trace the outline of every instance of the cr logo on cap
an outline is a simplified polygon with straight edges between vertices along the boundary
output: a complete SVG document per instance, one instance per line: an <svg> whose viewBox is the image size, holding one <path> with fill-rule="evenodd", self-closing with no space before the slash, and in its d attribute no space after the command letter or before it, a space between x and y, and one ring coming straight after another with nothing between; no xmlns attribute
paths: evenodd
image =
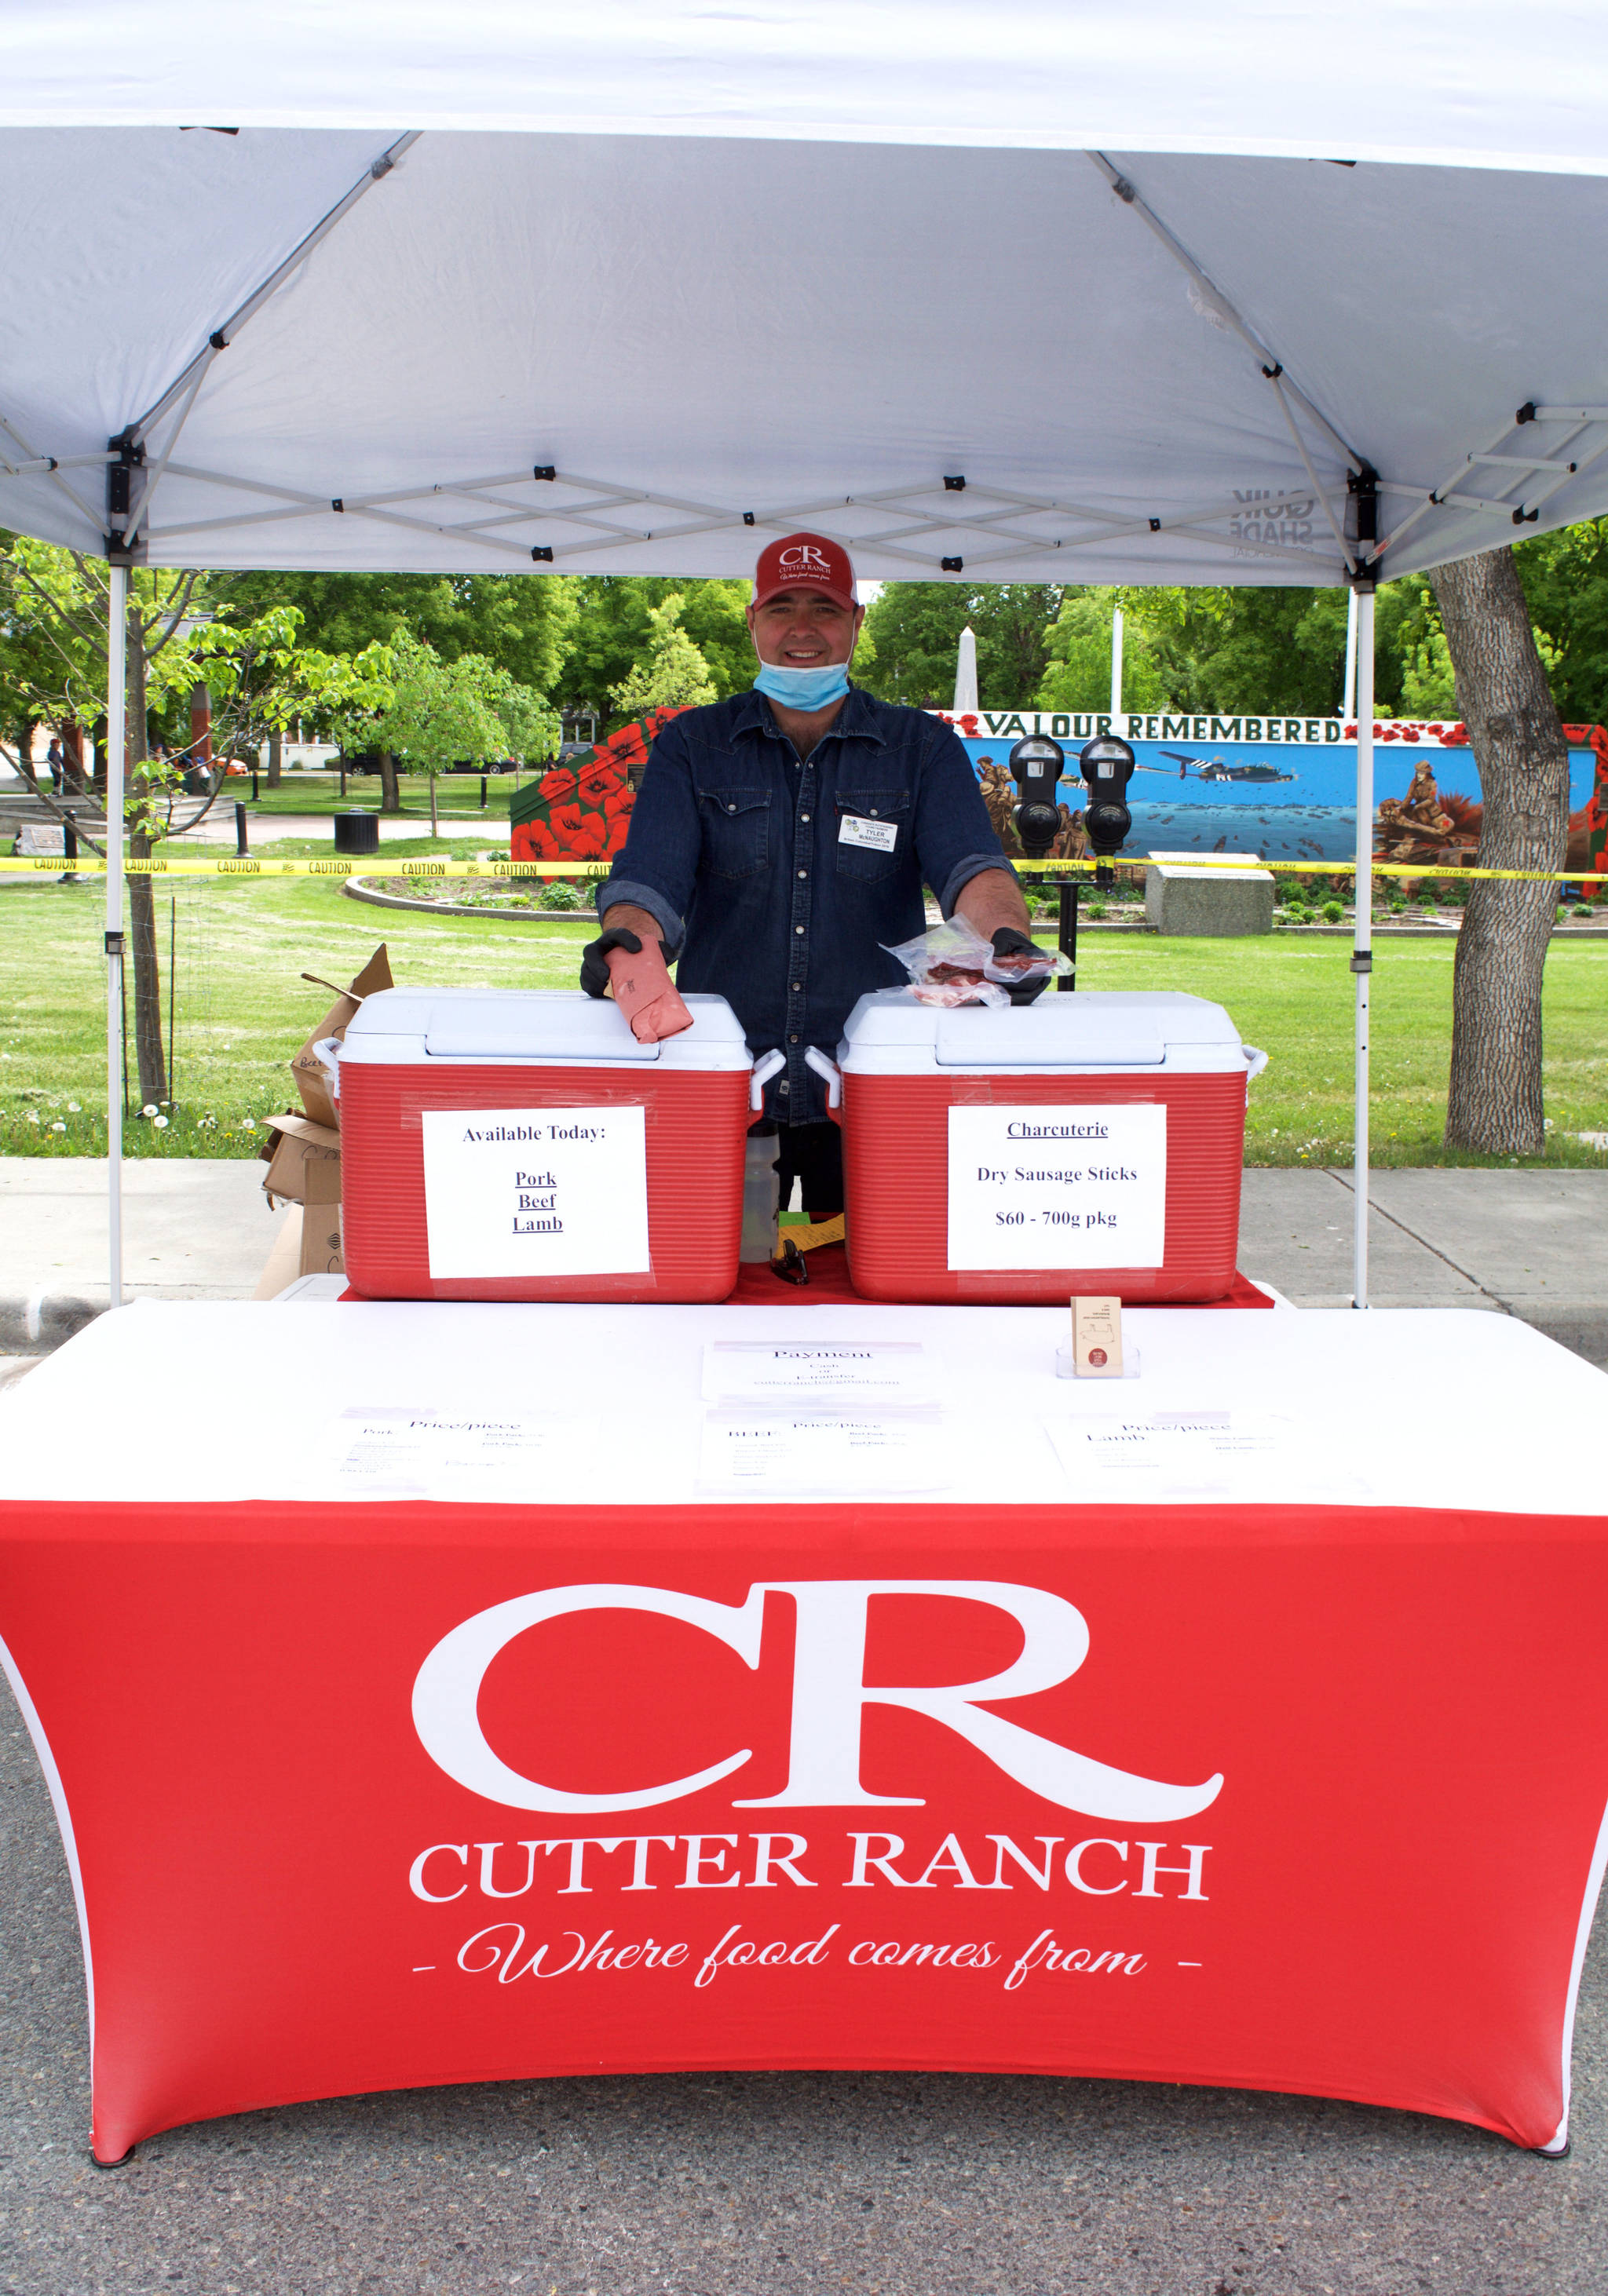
<svg viewBox="0 0 1608 2296"><path fill-rule="evenodd" d="M792 572L829 574L831 570L826 555L813 545L806 543L783 549L777 563Z"/></svg>

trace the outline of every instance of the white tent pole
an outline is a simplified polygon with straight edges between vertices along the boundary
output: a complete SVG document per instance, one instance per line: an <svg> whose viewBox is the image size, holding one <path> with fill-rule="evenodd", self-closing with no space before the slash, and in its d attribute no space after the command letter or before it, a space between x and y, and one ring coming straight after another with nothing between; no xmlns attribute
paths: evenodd
<svg viewBox="0 0 1608 2296"><path fill-rule="evenodd" d="M1112 649L1112 668L1110 709L1113 731L1121 712L1124 657L1124 611L1120 604L1113 609Z"/></svg>
<svg viewBox="0 0 1608 2296"><path fill-rule="evenodd" d="M122 1144L122 1041L125 886L124 874L124 797L126 737L127 569L114 563L110 569L107 639L107 709L106 779L107 857L105 940L107 961L107 1117L110 1306L122 1305L123 1275L121 1177Z"/></svg>
<svg viewBox="0 0 1608 2296"><path fill-rule="evenodd" d="M1355 588L1349 588L1344 672L1341 711L1342 722L1354 718L1356 701L1358 595Z"/></svg>
<svg viewBox="0 0 1608 2296"><path fill-rule="evenodd" d="M1353 592L1356 611L1357 798L1354 941L1351 966L1356 983L1353 1193L1354 1196L1354 1309L1367 1308L1369 1178L1369 996L1371 975L1371 923L1374 810L1374 599L1371 583Z"/></svg>

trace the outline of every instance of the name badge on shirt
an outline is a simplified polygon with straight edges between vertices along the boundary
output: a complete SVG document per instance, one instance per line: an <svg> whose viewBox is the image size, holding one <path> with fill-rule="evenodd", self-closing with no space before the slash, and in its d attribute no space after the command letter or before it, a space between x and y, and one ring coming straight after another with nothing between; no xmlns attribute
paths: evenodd
<svg viewBox="0 0 1608 2296"><path fill-rule="evenodd" d="M841 819L839 842L888 854L895 850L898 839L898 825L896 822L874 819L846 813Z"/></svg>

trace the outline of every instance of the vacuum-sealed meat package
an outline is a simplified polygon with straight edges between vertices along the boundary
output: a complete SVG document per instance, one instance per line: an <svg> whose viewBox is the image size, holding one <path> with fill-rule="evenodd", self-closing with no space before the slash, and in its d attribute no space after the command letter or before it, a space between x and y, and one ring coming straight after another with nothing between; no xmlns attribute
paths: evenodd
<svg viewBox="0 0 1608 2296"><path fill-rule="evenodd" d="M1015 1000L1006 992L1030 988L1035 994L1053 977L1071 971L1068 959L1057 951L1041 949L1002 956L958 916L886 951L905 965L917 1003L945 1007L973 1004L1003 1004Z"/></svg>

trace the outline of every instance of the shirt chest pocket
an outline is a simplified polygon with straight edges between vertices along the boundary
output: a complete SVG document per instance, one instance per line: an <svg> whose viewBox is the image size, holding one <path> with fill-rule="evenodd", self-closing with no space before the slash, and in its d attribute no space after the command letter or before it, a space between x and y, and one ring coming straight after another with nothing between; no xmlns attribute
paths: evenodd
<svg viewBox="0 0 1608 2296"><path fill-rule="evenodd" d="M767 867L769 856L771 791L749 786L699 788L700 812L706 867L716 877L733 879L754 874Z"/></svg>
<svg viewBox="0 0 1608 2296"><path fill-rule="evenodd" d="M869 882L888 876L899 867L908 854L910 793L904 789L841 789L836 795L837 824L836 863L839 878Z"/></svg>

